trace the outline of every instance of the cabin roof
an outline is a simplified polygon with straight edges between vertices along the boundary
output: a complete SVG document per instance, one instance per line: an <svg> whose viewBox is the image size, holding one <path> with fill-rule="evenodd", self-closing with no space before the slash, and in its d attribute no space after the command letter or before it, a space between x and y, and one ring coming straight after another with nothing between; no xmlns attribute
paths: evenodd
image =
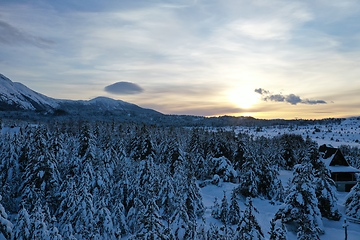
<svg viewBox="0 0 360 240"><path fill-rule="evenodd" d="M349 164L343 155L340 149L332 147L331 145L326 145L324 144L319 147L320 156L321 156L323 161L328 168L331 172L343 172L356 173L360 173L360 170L353 167L349 165Z"/></svg>

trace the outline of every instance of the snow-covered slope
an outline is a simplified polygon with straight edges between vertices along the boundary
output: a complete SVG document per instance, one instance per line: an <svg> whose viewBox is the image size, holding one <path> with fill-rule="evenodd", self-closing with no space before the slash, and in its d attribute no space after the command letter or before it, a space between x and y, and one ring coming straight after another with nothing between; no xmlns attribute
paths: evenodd
<svg viewBox="0 0 360 240"><path fill-rule="evenodd" d="M129 114L133 113L146 114L162 114L154 110L142 108L134 104L122 101L123 100L115 100L110 98L104 97L97 97L90 100L80 100L76 101L68 100L58 100L60 108L70 113L73 112L85 112L83 113L89 112L93 113L104 112L111 112L115 114L120 112Z"/></svg>
<svg viewBox="0 0 360 240"><path fill-rule="evenodd" d="M2 74L0 74L0 110L21 110L19 109L28 110L47 110L56 108L59 106L55 99L50 98L46 96L36 92L30 89L21 83L13 82Z"/></svg>
<svg viewBox="0 0 360 240"><path fill-rule="evenodd" d="M91 100L80 100L76 101L72 100L66 100L54 99L34 91L22 84L17 82L13 82L8 78L1 74L0 75L0 111L22 110L53 111L57 109L62 110L69 113L76 112L77 114L82 113L86 114L90 112L95 113L109 112L127 114L135 113L140 114L161 114L154 110L142 108L136 105L119 100L115 100L107 97L98 97Z"/></svg>

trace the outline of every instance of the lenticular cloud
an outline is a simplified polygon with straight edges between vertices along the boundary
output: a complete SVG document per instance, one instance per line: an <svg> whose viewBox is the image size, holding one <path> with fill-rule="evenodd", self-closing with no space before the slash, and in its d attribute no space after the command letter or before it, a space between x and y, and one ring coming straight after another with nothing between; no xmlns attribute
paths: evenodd
<svg viewBox="0 0 360 240"><path fill-rule="evenodd" d="M117 82L115 83L105 87L104 90L109 93L120 95L138 94L139 93L143 92L143 89L138 85L134 83L128 82Z"/></svg>

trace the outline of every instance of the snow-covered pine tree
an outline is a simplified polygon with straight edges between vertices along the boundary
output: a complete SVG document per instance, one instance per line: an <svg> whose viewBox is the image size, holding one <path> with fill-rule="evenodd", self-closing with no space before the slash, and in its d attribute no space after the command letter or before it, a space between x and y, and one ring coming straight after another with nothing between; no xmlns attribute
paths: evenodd
<svg viewBox="0 0 360 240"><path fill-rule="evenodd" d="M236 198L236 192L233 190L231 194L230 204L229 209L228 217L229 221L229 223L233 225L238 224L239 220L240 222L241 215L240 208Z"/></svg>
<svg viewBox="0 0 360 240"><path fill-rule="evenodd" d="M254 214L259 212L258 211L253 205L252 200L249 196L248 197L245 204L246 208L239 222L235 233L235 237L236 239L249 240L256 240L256 239L260 240L264 239L264 234L263 236L262 230Z"/></svg>
<svg viewBox="0 0 360 240"><path fill-rule="evenodd" d="M309 219L303 219L305 220L301 222L297 230L297 239L300 240L320 240L320 237L316 229Z"/></svg>
<svg viewBox="0 0 360 240"><path fill-rule="evenodd" d="M345 213L349 216L358 219L360 219L360 174L358 174L357 177L357 182L355 186L354 186L346 197L345 203L346 209Z"/></svg>
<svg viewBox="0 0 360 240"><path fill-rule="evenodd" d="M211 208L211 216L216 219L220 219L221 208L217 198L215 197L214 201L214 205Z"/></svg>
<svg viewBox="0 0 360 240"><path fill-rule="evenodd" d="M49 235L49 239L52 240L62 240L64 239L61 235L58 228L57 229L56 223L56 219L57 218L53 217L52 216L51 221L48 227Z"/></svg>
<svg viewBox="0 0 360 240"><path fill-rule="evenodd" d="M71 222L78 237L81 238L88 239L94 236L95 221L96 209L95 209L93 200L93 196L90 191L90 180L85 171L82 177L81 176L81 181L78 186L77 197L78 195L77 202L73 203L73 211L71 215Z"/></svg>
<svg viewBox="0 0 360 240"><path fill-rule="evenodd" d="M240 178L239 185L236 189L236 191L244 196L249 197L255 197L259 195L258 187L260 183L260 176L262 176L262 174L258 159L258 158L255 153L255 149L249 149L252 147L248 146L245 149L244 153L244 157L245 159L241 169L240 170Z"/></svg>
<svg viewBox="0 0 360 240"><path fill-rule="evenodd" d="M95 213L94 219L95 225L97 227L94 228L96 232L95 238L102 239L110 239L108 240L116 239L115 232L115 230L112 218L110 211L106 205L105 200L103 199L99 199Z"/></svg>
<svg viewBox="0 0 360 240"><path fill-rule="evenodd" d="M71 223L67 223L62 226L62 231L61 231L63 238L63 239L70 240L77 240L74 235L74 229L72 227Z"/></svg>
<svg viewBox="0 0 360 240"><path fill-rule="evenodd" d="M170 220L171 224L171 228L176 239L184 239L185 235L192 223L191 223L186 211L185 204L181 199L177 204L177 206Z"/></svg>
<svg viewBox="0 0 360 240"><path fill-rule="evenodd" d="M115 234L116 238L119 238L123 235L125 235L130 232L129 231L128 226L126 220L125 212L125 208L120 201L116 202L111 205L111 217L113 221Z"/></svg>
<svg viewBox="0 0 360 240"><path fill-rule="evenodd" d="M30 216L27 211L23 206L20 210L17 216L17 220L14 228L13 235L13 239L26 240L31 239L32 232L31 225L31 221Z"/></svg>
<svg viewBox="0 0 360 240"><path fill-rule="evenodd" d="M221 233L220 234L220 230L219 227L213 224L210 224L210 227L207 233L207 239L214 239L221 240L223 237Z"/></svg>
<svg viewBox="0 0 360 240"><path fill-rule="evenodd" d="M162 183L160 185L160 190L156 201L159 207L160 206L160 212L161 216L165 219L169 219L172 215L175 210L176 204L176 198L175 200L176 195L172 182L172 178L169 176L165 175L162 179Z"/></svg>
<svg viewBox="0 0 360 240"><path fill-rule="evenodd" d="M286 240L287 238L287 233L286 228L283 222L282 223L282 219L277 219L279 220L272 219L270 223L271 227L269 233L270 235L269 240Z"/></svg>
<svg viewBox="0 0 360 240"><path fill-rule="evenodd" d="M199 188L194 177L190 175L188 175L185 182L184 194L185 198L185 203L188 215L191 221L196 221L197 217L201 217L203 214L205 210Z"/></svg>
<svg viewBox="0 0 360 240"><path fill-rule="evenodd" d="M90 182L89 176L87 175L87 171L84 171L82 175L77 178L70 177L64 182L62 186L61 197L61 202L57 212L57 216L63 226L61 226L61 232L64 233L64 227L68 226L70 223L74 231L74 236L77 238L87 238L93 237L94 230L95 224L95 216L96 214L92 195L89 190Z"/></svg>
<svg viewBox="0 0 360 240"><path fill-rule="evenodd" d="M154 199L149 199L146 205L147 205L145 212L143 216L140 220L143 226L141 230L133 237L135 238L129 238L132 239L142 239L146 240L161 239L167 239L167 237L162 233L166 230L162 222L161 217L159 214L159 209L157 205L156 204Z"/></svg>
<svg viewBox="0 0 360 240"><path fill-rule="evenodd" d="M89 161L93 163L95 159L96 151L96 143L94 133L93 133L91 125L87 123L84 123L81 127L80 131L80 135L78 139L79 143L80 143L78 151L78 157L83 160L82 161L83 163Z"/></svg>
<svg viewBox="0 0 360 240"><path fill-rule="evenodd" d="M153 149L150 137L147 133L147 131L144 127L144 130L131 141L128 152L129 152L129 155L133 160L138 161L145 160L148 156L152 155L154 150Z"/></svg>
<svg viewBox="0 0 360 240"><path fill-rule="evenodd" d="M0 232L6 239L10 239L12 235L13 229L13 224L8 220L8 216L4 208L1 203L2 197L0 194Z"/></svg>
<svg viewBox="0 0 360 240"><path fill-rule="evenodd" d="M318 201L318 206L323 217L325 217L329 219L338 221L341 217L341 214L338 209L337 204L336 190L336 186L335 182L331 178L330 171L326 167L324 163L319 159L317 161L317 168L314 168L315 180L316 189L315 190Z"/></svg>
<svg viewBox="0 0 360 240"><path fill-rule="evenodd" d="M278 178L275 182L274 190L274 194L271 200L273 202L271 203L278 202L284 202L285 195L285 190L283 186L282 181L279 179Z"/></svg>
<svg viewBox="0 0 360 240"><path fill-rule="evenodd" d="M48 143L49 135L47 131L44 127L38 127L35 131L31 141L28 157L28 162L23 177L23 181L21 187L22 197L23 201L29 209L33 209L36 201L40 200L42 204L47 203L51 206L53 205L51 201L55 198L54 195L58 191L61 181L60 174L57 167L57 161L54 155L49 149Z"/></svg>
<svg viewBox="0 0 360 240"><path fill-rule="evenodd" d="M31 239L48 239L49 237L48 223L46 217L47 219L46 213L45 213L43 208L40 203L36 203L35 208L31 215L32 228L32 232Z"/></svg>
<svg viewBox="0 0 360 240"><path fill-rule="evenodd" d="M312 171L312 166L309 162L305 162L302 164L295 165L294 170L291 188L289 190L289 194L286 198L284 203L275 215L275 220L283 218L284 223L294 223L297 229L305 223L310 226L305 229L302 231L314 231L315 236L316 235L324 233L322 220L320 211L318 207L318 201L316 197L315 188L313 185L314 179Z"/></svg>
<svg viewBox="0 0 360 240"><path fill-rule="evenodd" d="M0 150L1 148L0 157L0 183L1 187L0 190L0 194L3 198L3 205L9 213L14 213L18 212L17 192L21 181L20 165L19 162L20 150L23 143L21 136L15 135L4 135L0 140Z"/></svg>
<svg viewBox="0 0 360 240"><path fill-rule="evenodd" d="M229 219L229 208L227 199L225 190L224 192L224 195L221 202L220 211L220 220L225 224L227 224Z"/></svg>
<svg viewBox="0 0 360 240"><path fill-rule="evenodd" d="M237 173L233 167L230 161L226 157L222 156L218 158L212 158L211 161L212 168L211 173L213 175L217 174L218 175L226 182L235 182L235 181L237 177Z"/></svg>
<svg viewBox="0 0 360 240"><path fill-rule="evenodd" d="M143 224L141 223L140 219L143 219L145 214L146 208L142 202L139 198L135 197L133 200L133 204L129 210L127 214L126 219L129 229L130 232L134 234L135 234L143 228Z"/></svg>

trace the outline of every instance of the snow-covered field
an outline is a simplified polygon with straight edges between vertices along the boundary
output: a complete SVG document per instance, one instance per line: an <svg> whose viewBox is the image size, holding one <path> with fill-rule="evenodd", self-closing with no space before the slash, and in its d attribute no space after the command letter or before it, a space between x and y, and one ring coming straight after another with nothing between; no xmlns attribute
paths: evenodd
<svg viewBox="0 0 360 240"><path fill-rule="evenodd" d="M296 134L301 135L304 139L308 136L315 141L320 145L325 144L330 144L335 147L342 145L356 146L360 147L360 118L354 118L349 118L341 122L341 124L316 125L300 126L293 126L289 127L279 126L266 127L261 128L261 131L255 131L256 127L237 127L236 130L238 132L244 132L249 133L255 136L259 136L272 137L277 135L286 134Z"/></svg>

